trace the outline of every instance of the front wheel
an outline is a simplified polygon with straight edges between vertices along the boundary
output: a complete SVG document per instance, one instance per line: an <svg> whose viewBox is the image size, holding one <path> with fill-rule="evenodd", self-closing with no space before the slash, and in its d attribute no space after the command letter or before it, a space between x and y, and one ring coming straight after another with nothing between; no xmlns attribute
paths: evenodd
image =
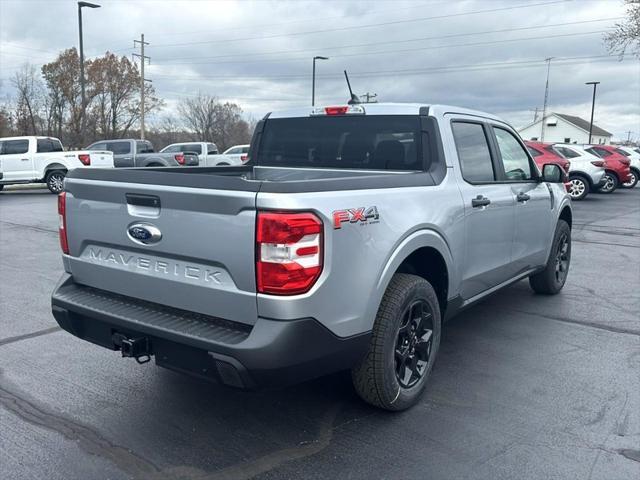
<svg viewBox="0 0 640 480"><path fill-rule="evenodd" d="M4 188L4 184L0 184L0 190L1 192Z"/></svg>
<svg viewBox="0 0 640 480"><path fill-rule="evenodd" d="M570 178L569 194L572 200L577 201L581 200L585 198L589 192L589 183L584 177L580 176L574 176Z"/></svg>
<svg viewBox="0 0 640 480"><path fill-rule="evenodd" d="M638 171L632 169L629 174L630 178L627 182L622 183L622 187L626 189L630 189L635 187L638 182Z"/></svg>
<svg viewBox="0 0 640 480"><path fill-rule="evenodd" d="M57 170L58 171L52 171L48 173L45 179L46 185L50 192L54 194L58 194L62 192L64 188L64 179L66 175L66 172Z"/></svg>
<svg viewBox="0 0 640 480"><path fill-rule="evenodd" d="M391 411L400 411L413 406L419 399L424 390L429 375L433 367L439 347L441 331L441 321L439 304L435 291L429 282L419 276L407 274L395 274L392 279L383 297L376 317L368 350L361 362L352 369L352 376L354 387L362 399L374 406Z"/></svg>
<svg viewBox="0 0 640 480"><path fill-rule="evenodd" d="M529 277L529 282L531 287L536 293L552 295L557 294L563 287L566 281L568 275L571 257L571 230L567 222L559 219L556 229L550 255L544 269L540 272Z"/></svg>
<svg viewBox="0 0 640 480"><path fill-rule="evenodd" d="M597 190L601 193L605 193L607 194L611 193L617 189L618 185L618 179L616 175L611 172L606 172L604 176L604 184Z"/></svg>

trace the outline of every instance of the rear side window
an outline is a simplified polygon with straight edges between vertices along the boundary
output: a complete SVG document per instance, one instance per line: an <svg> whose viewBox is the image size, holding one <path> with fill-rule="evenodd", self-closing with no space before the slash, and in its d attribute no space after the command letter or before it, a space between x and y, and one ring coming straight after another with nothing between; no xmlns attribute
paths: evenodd
<svg viewBox="0 0 640 480"><path fill-rule="evenodd" d="M456 147L462 170L463 178L468 181L473 183L482 182L491 182L495 180L495 175L490 151L484 129L482 124L462 122L452 122L452 129Z"/></svg>
<svg viewBox="0 0 640 480"><path fill-rule="evenodd" d="M554 149L557 151L567 159L572 158L579 157L580 155L574 151L568 148L559 146L555 146Z"/></svg>
<svg viewBox="0 0 640 480"><path fill-rule="evenodd" d="M612 155L612 153L604 149L595 147L594 148L590 148L586 150L602 158L608 157L608 156Z"/></svg>
<svg viewBox="0 0 640 480"><path fill-rule="evenodd" d="M346 116L324 116L300 118L270 119L266 121L257 155L257 164L273 166L367 169L423 170L421 139L420 117L416 115L368 115Z"/></svg>
<svg viewBox="0 0 640 480"><path fill-rule="evenodd" d="M6 155L13 154L23 154L28 152L29 148L29 142L26 138L22 140L11 140L3 141L2 152L2 154Z"/></svg>
<svg viewBox="0 0 640 480"><path fill-rule="evenodd" d="M154 153L154 151L153 147L151 143L147 141L136 141L136 153L140 154L149 153Z"/></svg>
<svg viewBox="0 0 640 480"><path fill-rule="evenodd" d="M493 127L505 174L507 180L522 181L532 179L531 165L526 151L511 132L500 128Z"/></svg>
<svg viewBox="0 0 640 480"><path fill-rule="evenodd" d="M529 152L534 158L542 155L542 152L541 152L534 148L530 146L527 146L527 148Z"/></svg>
<svg viewBox="0 0 640 480"><path fill-rule="evenodd" d="M41 153L58 152L63 151L62 145L59 140L55 139L50 139L37 139L37 153Z"/></svg>
<svg viewBox="0 0 640 480"><path fill-rule="evenodd" d="M187 144L183 146L182 147L182 151L185 152L193 153L202 154L202 145L200 144Z"/></svg>
<svg viewBox="0 0 640 480"><path fill-rule="evenodd" d="M87 146L87 150L95 151L99 151L108 150L107 147L106 143L100 142L102 143L97 143L89 146L88 148Z"/></svg>
<svg viewBox="0 0 640 480"><path fill-rule="evenodd" d="M622 155L627 157L631 156L631 154L623 150L619 149L615 149L616 152Z"/></svg>
<svg viewBox="0 0 640 480"><path fill-rule="evenodd" d="M182 146L180 145L173 145L171 146L166 147L163 149L163 153L173 153L180 152L182 148Z"/></svg>
<svg viewBox="0 0 640 480"><path fill-rule="evenodd" d="M214 144L207 144L207 148L208 154L218 154L218 150L216 145Z"/></svg>
<svg viewBox="0 0 640 480"><path fill-rule="evenodd" d="M111 151L114 155L123 154L127 154L131 153L130 150L130 143L126 141L119 142L106 142L106 150Z"/></svg>
<svg viewBox="0 0 640 480"><path fill-rule="evenodd" d="M244 154L248 153L249 149L249 148L247 145L246 147L242 147L241 152L243 154Z"/></svg>

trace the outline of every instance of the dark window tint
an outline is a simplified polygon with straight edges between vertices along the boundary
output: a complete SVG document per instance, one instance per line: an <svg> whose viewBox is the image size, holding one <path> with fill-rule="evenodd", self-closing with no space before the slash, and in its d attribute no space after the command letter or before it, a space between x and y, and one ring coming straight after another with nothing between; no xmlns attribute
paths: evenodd
<svg viewBox="0 0 640 480"><path fill-rule="evenodd" d="M566 158L572 158L579 157L580 155L569 148L558 146L553 147L562 155Z"/></svg>
<svg viewBox="0 0 640 480"><path fill-rule="evenodd" d="M564 139L564 143L570 143L571 141L572 140L568 137L567 137L565 138Z"/></svg>
<svg viewBox="0 0 640 480"><path fill-rule="evenodd" d="M624 156L629 157L631 154L623 150L619 149L615 149L616 152Z"/></svg>
<svg viewBox="0 0 640 480"><path fill-rule="evenodd" d="M543 153L534 148L530 146L527 146L527 148L529 152L533 157L537 157L543 155Z"/></svg>
<svg viewBox="0 0 640 480"><path fill-rule="evenodd" d="M28 152L29 148L29 141L26 139L22 140L8 140L3 142L2 154L8 155L11 154L23 154Z"/></svg>
<svg viewBox="0 0 640 480"><path fill-rule="evenodd" d="M136 141L136 152L139 154L150 153L154 153L154 151L153 147L151 143L147 141Z"/></svg>
<svg viewBox="0 0 640 480"><path fill-rule="evenodd" d="M41 153L58 152L63 151L62 145L59 140L55 139L51 139L47 138L48 139L37 139L37 153Z"/></svg>
<svg viewBox="0 0 640 480"><path fill-rule="evenodd" d="M216 145L214 144L207 144L207 148L208 154L218 154L218 150Z"/></svg>
<svg viewBox="0 0 640 480"><path fill-rule="evenodd" d="M247 145L246 147L242 147L241 152L242 153L244 154L248 153L249 149L249 148Z"/></svg>
<svg viewBox="0 0 640 480"><path fill-rule="evenodd" d="M495 134L502 162L507 180L513 180L517 181L530 180L532 177L531 165L527 153L520 143L512 133L501 128L493 128Z"/></svg>
<svg viewBox="0 0 640 480"><path fill-rule="evenodd" d="M202 145L200 144L186 144L181 146L181 151L186 152L200 154L202 153Z"/></svg>
<svg viewBox="0 0 640 480"><path fill-rule="evenodd" d="M593 147L586 150L602 158L608 157L608 156L612 155L612 153L604 149L596 147Z"/></svg>
<svg viewBox="0 0 640 480"><path fill-rule="evenodd" d="M480 124L461 122L454 122L452 126L455 143L461 165L463 177L468 181L473 182L480 182L495 181L495 176L491 156L483 126Z"/></svg>
<svg viewBox="0 0 640 480"><path fill-rule="evenodd" d="M106 143L102 142L101 143L97 143L93 144L88 147L87 146L87 150L96 151L102 151L107 150L107 148Z"/></svg>
<svg viewBox="0 0 640 480"><path fill-rule="evenodd" d="M173 153L180 152L181 150L181 145L174 145L166 147L163 149L163 153Z"/></svg>
<svg viewBox="0 0 640 480"><path fill-rule="evenodd" d="M343 116L325 116L297 118L273 119L266 121L257 157L257 164L275 166L376 169L422 170L423 164L420 154L421 144L420 120L418 116L380 116L347 115Z"/></svg>
<svg viewBox="0 0 640 480"><path fill-rule="evenodd" d="M127 154L131 153L130 148L130 142L126 141L119 142L106 142L106 150L111 151L114 155L118 155Z"/></svg>

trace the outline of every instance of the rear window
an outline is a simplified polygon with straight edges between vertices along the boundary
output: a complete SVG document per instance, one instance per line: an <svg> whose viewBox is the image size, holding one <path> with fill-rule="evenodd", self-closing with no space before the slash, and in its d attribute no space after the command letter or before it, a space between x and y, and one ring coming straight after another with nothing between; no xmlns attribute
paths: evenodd
<svg viewBox="0 0 640 480"><path fill-rule="evenodd" d="M420 117L416 116L377 116L329 116L302 118L271 119L266 121L257 156L257 164L267 166L371 169L422 170Z"/></svg>
<svg viewBox="0 0 640 480"><path fill-rule="evenodd" d="M58 152L63 151L62 145L59 140L46 138L47 139L37 139L37 153L43 153Z"/></svg>
<svg viewBox="0 0 640 480"><path fill-rule="evenodd" d="M116 155L129 154L131 149L129 141L122 141L118 142L106 142L106 150L110 151Z"/></svg>

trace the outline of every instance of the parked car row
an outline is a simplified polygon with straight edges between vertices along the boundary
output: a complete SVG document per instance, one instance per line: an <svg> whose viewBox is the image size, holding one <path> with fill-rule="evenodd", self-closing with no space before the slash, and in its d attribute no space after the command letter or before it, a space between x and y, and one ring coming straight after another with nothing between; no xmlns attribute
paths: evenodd
<svg viewBox="0 0 640 480"><path fill-rule="evenodd" d="M569 175L568 191L573 200L583 200L590 192L611 193L620 187L625 188L631 188L635 187L640 177L640 149L610 145L586 145L555 143L547 143L524 141L528 149L539 167L546 163L555 163L562 167Z"/></svg>
<svg viewBox="0 0 640 480"><path fill-rule="evenodd" d="M45 183L52 193L57 194L63 190L64 179L68 171L79 168L148 167L205 166L218 166L241 165L247 161L249 145L238 145L230 148L222 154L218 154L217 146L210 142L195 142L170 145L156 153L153 146L148 140L123 139L105 140L95 142L82 151L65 151L59 139L50 137L30 136L0 138L0 191L5 185L35 183Z"/></svg>

